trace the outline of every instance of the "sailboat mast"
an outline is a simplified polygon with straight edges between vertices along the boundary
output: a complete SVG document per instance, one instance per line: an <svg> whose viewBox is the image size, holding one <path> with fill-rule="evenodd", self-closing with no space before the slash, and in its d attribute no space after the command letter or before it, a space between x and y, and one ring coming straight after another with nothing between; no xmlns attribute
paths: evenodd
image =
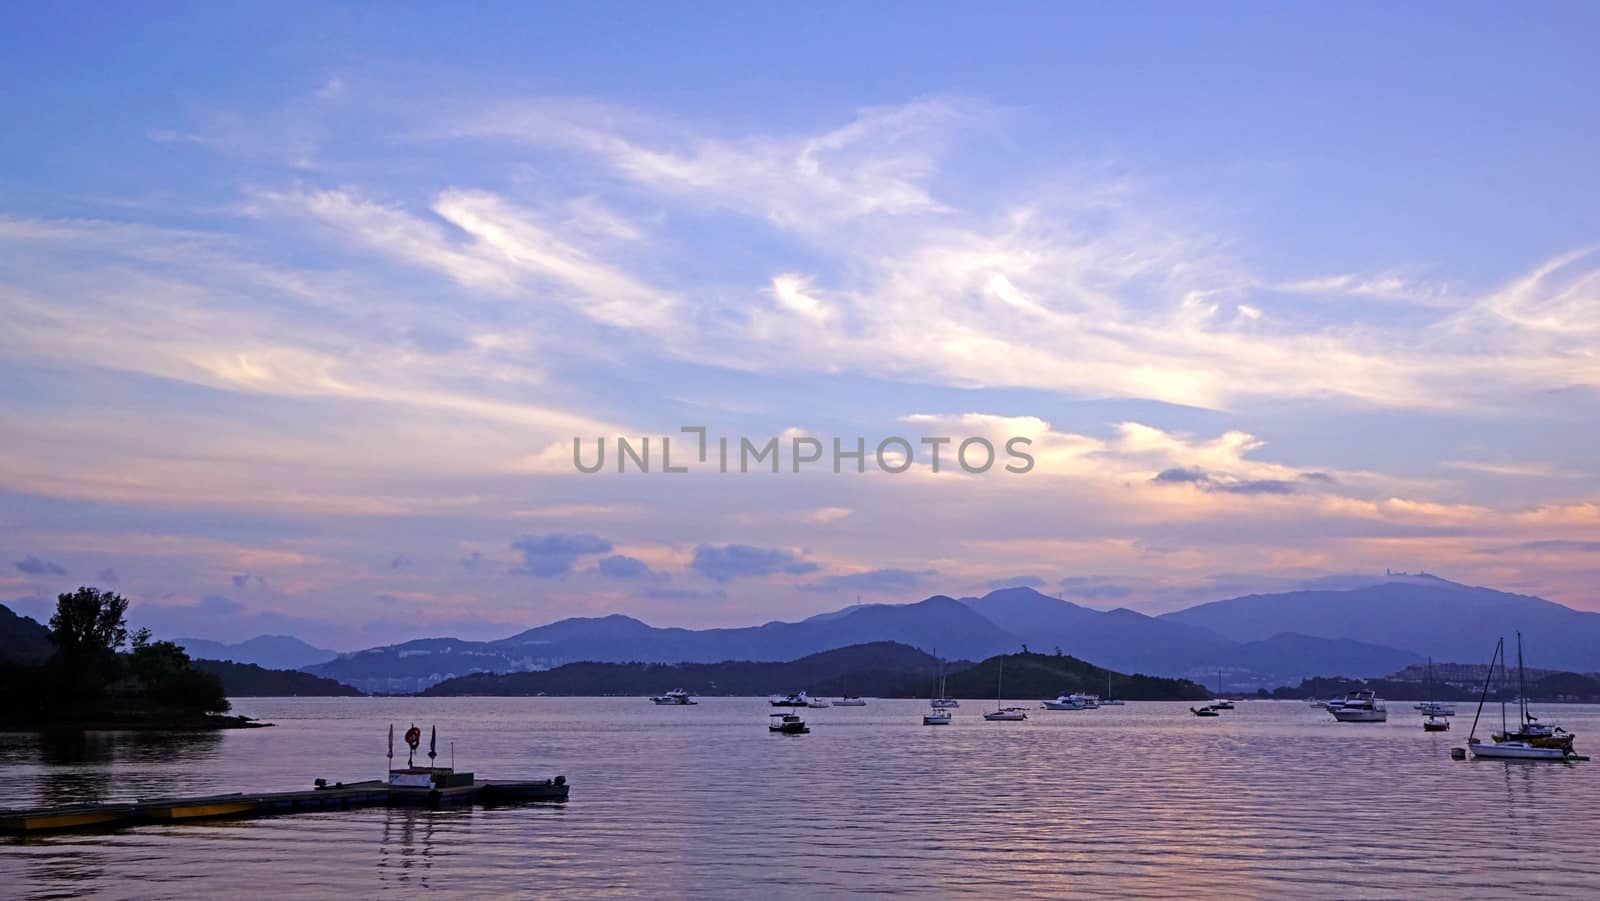
<svg viewBox="0 0 1600 901"><path fill-rule="evenodd" d="M1502 715L1502 736L1507 731L1506 726L1506 700L1504 696L1507 689L1507 669L1505 656L1502 650L1501 657L1501 680L1500 703Z"/></svg>
<svg viewBox="0 0 1600 901"><path fill-rule="evenodd" d="M1469 733L1469 743L1474 735L1481 715L1483 705L1486 700L1488 690L1493 674L1495 662L1500 656L1503 645L1503 636L1497 644L1494 654L1491 659L1491 663L1486 674L1485 681L1475 713L1473 725Z"/></svg>
<svg viewBox="0 0 1600 901"><path fill-rule="evenodd" d="M997 713L1001 708L1001 689L1003 677L1003 658L999 664L997 672Z"/></svg>
<svg viewBox="0 0 1600 901"><path fill-rule="evenodd" d="M1519 711L1522 727L1525 728L1528 720L1523 657L1522 638L1519 630L1517 634L1518 646L1519 670Z"/></svg>

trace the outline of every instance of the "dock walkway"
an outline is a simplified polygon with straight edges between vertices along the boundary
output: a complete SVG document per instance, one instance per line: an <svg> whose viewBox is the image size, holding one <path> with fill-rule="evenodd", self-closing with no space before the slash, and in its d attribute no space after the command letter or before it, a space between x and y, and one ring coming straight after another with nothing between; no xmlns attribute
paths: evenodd
<svg viewBox="0 0 1600 901"><path fill-rule="evenodd" d="M378 780L322 786L309 790L261 793L238 793L206 796L139 800L132 802L63 806L0 812L0 833L29 834L70 830L116 828L153 823L188 822L218 818L277 815L303 812L383 806L416 806L432 808L458 804L499 804L567 801L569 787L564 776L548 780L519 782L478 782L440 787L395 786Z"/></svg>

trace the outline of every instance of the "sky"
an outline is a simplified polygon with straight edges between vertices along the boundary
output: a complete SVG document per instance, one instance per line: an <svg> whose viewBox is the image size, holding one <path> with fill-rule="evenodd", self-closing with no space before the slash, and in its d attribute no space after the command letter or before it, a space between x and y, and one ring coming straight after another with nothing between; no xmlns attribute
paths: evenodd
<svg viewBox="0 0 1600 901"><path fill-rule="evenodd" d="M1092 607L1159 611L1392 569L1427 572L1599 611L1600 385L1600 84L1594 4L1388 6L955 4L286 4L5 4L0 24L0 601L45 617L56 593L89 583L122 592L157 634L233 640L283 631L342 650L436 634L490 639L562 617L625 613L662 626L740 625L1023 583ZM779 440L780 471L718 472L716 439ZM651 438L652 471L616 472L616 437ZM956 444L990 440L998 462L981 474L950 465ZM794 439L816 438L824 458L792 472ZM572 456L588 461L608 435L608 467L586 475ZM1011 438L1034 460L1027 472L1005 471ZM923 438L952 438L935 473ZM868 453L832 468L832 440Z"/></svg>

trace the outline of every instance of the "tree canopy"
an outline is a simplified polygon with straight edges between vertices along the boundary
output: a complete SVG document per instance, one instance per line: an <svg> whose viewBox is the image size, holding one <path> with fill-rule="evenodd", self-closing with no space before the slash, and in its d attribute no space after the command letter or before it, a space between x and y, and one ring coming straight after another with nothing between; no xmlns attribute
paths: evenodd
<svg viewBox="0 0 1600 901"><path fill-rule="evenodd" d="M103 655L116 653L128 639L125 617L128 602L115 592L103 592L96 587L84 586L73 592L58 595L57 608L50 620L50 639L61 652L71 655Z"/></svg>

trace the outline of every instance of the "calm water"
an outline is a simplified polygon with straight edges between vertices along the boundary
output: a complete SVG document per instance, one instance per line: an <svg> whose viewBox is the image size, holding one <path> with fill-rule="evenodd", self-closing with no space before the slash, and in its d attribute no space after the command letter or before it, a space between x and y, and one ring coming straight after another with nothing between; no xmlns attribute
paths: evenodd
<svg viewBox="0 0 1600 901"><path fill-rule="evenodd" d="M798 737L768 735L764 700L712 698L693 708L656 708L643 699L244 699L237 710L276 722L277 728L181 738L128 734L43 744L37 736L0 735L1 807L173 794L307 788L316 775L350 782L382 773L386 725L439 724L443 763L453 738L458 768L498 779L566 774L574 785L568 805L429 811L375 809L0 842L0 895L150 897L219 895L391 897L428 890L456 895L570 897L789 897L865 893L986 896L1507 897L1509 884L1539 896L1600 897L1600 764L1451 762L1447 749L1464 742L1470 714L1445 735L1423 733L1408 704L1393 701L1387 725L1340 724L1299 702L1247 702L1218 719L1194 719L1182 704L1139 703L1084 712L1033 712L1028 723L984 723L970 701L949 728L921 727L917 701L872 701L868 707L805 711L814 733ZM1600 751L1600 707L1548 706L1545 717L1579 733L1579 750Z"/></svg>

